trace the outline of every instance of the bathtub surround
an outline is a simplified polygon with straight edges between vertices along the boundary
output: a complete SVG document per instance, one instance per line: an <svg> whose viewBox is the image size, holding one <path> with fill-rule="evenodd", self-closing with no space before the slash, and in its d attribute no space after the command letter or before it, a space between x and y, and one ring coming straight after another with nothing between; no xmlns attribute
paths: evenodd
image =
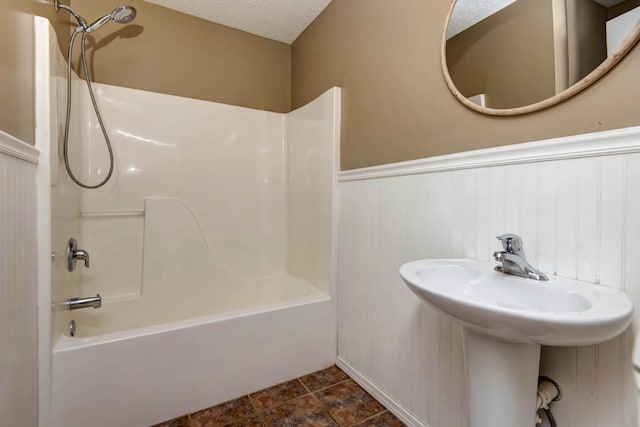
<svg viewBox="0 0 640 427"><path fill-rule="evenodd" d="M101 189L82 192L80 215L81 246L92 248L92 269L80 269L85 294L100 293L106 299L133 306L129 318L139 327L219 312L275 303L262 290L279 281L283 292L295 299L308 295L308 282L325 295L331 295L332 237L332 202L334 153L330 142L338 135L333 113L338 108L339 96L333 89L314 104L285 115L97 84L96 91L105 115L117 130L112 138L115 155L120 165L118 177ZM99 179L107 164L99 130L91 124L81 140L91 141L82 155L96 174L82 177L87 183ZM210 297L161 312L155 312L156 302L167 299L184 300L184 290L173 286L177 280L191 283L196 294ZM100 329L100 318L108 313L107 307L101 312L77 313L93 320L87 323ZM210 289L205 277L235 284L234 289ZM127 322L127 316L120 312L114 317L117 322ZM140 308L149 314L140 320ZM144 299L128 301L145 293ZM113 332L114 323L105 322ZM117 272L111 272L114 265L120 266Z"/></svg>
<svg viewBox="0 0 640 427"><path fill-rule="evenodd" d="M61 121L59 66L61 62L50 26L43 20L37 22L42 75L37 92L43 94L38 147L51 156L50 169L40 171L41 198L51 198L51 224L42 224L40 233L50 233L54 259L47 272L43 267L41 282L52 285L49 301L41 294L43 311L55 300L101 293L103 308L41 314L52 323L52 335L45 343L54 349L50 360L41 360L42 379L41 392L49 404L41 416L52 427L148 425L219 403L334 364L337 351L335 268L336 205L334 198L337 177L340 118L340 91L332 88L314 102L287 115L98 84L95 92L111 136L116 162L116 176L102 188L88 191L72 186L59 163L57 142ZM71 163L91 166L78 174L88 184L105 174L105 148L86 91L77 90L74 128L70 138ZM71 236L91 254L91 268L66 272L65 244ZM72 318L78 327L75 339L64 334ZM40 259L50 259L50 248L42 246Z"/></svg>
<svg viewBox="0 0 640 427"><path fill-rule="evenodd" d="M338 364L408 425L460 427L468 425L465 375L460 325L428 307L412 294L399 277L398 267L409 260L432 258L468 258L488 261L500 245L494 237L505 232L517 233L526 242L527 258L544 272L624 289L638 308L640 301L638 254L640 198L640 127L502 147L340 173L339 272L339 320ZM625 334L598 346L574 347L543 347L540 374L554 378L563 388L562 400L554 403L553 412L559 425L568 427L637 426L638 407L637 394L631 373L632 327Z"/></svg>

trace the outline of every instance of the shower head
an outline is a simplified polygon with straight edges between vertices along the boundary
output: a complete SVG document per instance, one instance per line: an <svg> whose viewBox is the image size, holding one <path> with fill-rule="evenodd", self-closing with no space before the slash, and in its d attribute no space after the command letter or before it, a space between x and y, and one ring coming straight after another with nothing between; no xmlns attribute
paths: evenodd
<svg viewBox="0 0 640 427"><path fill-rule="evenodd" d="M97 30L110 21L117 23L124 24L131 22L136 16L137 12L135 8L128 6L121 5L116 7L112 12L100 18L87 27L85 30L86 33L90 33Z"/></svg>
<svg viewBox="0 0 640 427"><path fill-rule="evenodd" d="M137 14L136 8L129 6L124 6L122 5L117 7L112 11L111 15L111 19L116 23L125 24L130 22L134 20Z"/></svg>

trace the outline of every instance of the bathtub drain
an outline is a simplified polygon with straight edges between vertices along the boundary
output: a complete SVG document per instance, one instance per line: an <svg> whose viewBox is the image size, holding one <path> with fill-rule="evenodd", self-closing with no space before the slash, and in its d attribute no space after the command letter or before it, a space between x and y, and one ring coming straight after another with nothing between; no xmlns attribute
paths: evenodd
<svg viewBox="0 0 640 427"><path fill-rule="evenodd" d="M76 325L75 320L71 320L69 323L68 327L69 333L71 337L74 337L76 332Z"/></svg>

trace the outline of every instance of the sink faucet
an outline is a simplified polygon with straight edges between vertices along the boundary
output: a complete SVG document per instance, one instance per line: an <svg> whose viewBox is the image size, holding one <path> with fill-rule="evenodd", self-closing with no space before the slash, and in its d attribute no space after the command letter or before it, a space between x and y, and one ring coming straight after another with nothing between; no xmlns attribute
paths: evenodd
<svg viewBox="0 0 640 427"><path fill-rule="evenodd" d="M549 279L545 274L534 268L526 259L523 248L522 239L518 236L514 234L506 234L495 237L503 244L504 251L496 251L493 255L494 259L503 264L495 267L495 270L504 273L537 280L545 281Z"/></svg>

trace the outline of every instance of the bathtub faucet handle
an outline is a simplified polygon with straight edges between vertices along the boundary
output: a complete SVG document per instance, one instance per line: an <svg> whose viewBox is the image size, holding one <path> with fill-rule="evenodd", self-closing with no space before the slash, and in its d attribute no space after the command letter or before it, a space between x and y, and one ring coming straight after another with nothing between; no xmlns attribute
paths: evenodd
<svg viewBox="0 0 640 427"><path fill-rule="evenodd" d="M75 270L76 266L77 259L84 261L85 268L89 268L90 264L90 257L87 251L82 249L78 249L78 245L76 239L72 238L69 241L67 252L68 269L70 272Z"/></svg>

